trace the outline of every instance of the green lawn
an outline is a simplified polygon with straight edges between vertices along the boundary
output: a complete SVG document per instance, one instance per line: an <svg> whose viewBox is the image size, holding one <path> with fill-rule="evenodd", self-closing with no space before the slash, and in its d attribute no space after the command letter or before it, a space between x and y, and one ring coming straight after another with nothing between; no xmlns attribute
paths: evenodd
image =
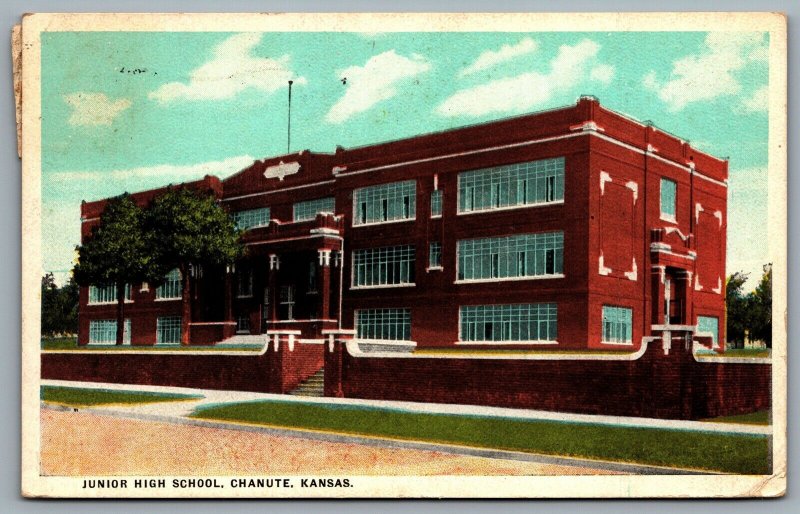
<svg viewBox="0 0 800 514"><path fill-rule="evenodd" d="M770 474L770 445L767 436L734 435L706 432L605 426L581 423L538 421L458 415L424 414L385 409L350 406L320 405L289 402L257 401L206 407L196 410L192 417L266 425L320 430L344 433L436 442L546 454L745 474Z"/></svg>
<svg viewBox="0 0 800 514"><path fill-rule="evenodd" d="M770 412L765 410L747 414L724 416L713 418L708 418L701 421L704 421L726 423L732 423L756 425L770 425Z"/></svg>
<svg viewBox="0 0 800 514"><path fill-rule="evenodd" d="M44 350L52 350L75 349L77 348L77 339L73 337L69 337L47 338L43 337L41 340L41 348Z"/></svg>
<svg viewBox="0 0 800 514"><path fill-rule="evenodd" d="M112 404L136 404L175 401L181 401L204 398L200 395L177 394L171 393L156 393L133 391L125 391L77 388L53 386L41 386L40 391L40 399L46 402L77 407L82 407Z"/></svg>
<svg viewBox="0 0 800 514"><path fill-rule="evenodd" d="M70 340L43 340L41 348L46 351L51 350L70 350L91 352L104 351L135 351L150 352L173 351L229 351L252 352L257 353L261 351L264 346L258 345L226 345L222 346L206 345L198 346L173 344L169 345L92 345L78 346L74 339Z"/></svg>
<svg viewBox="0 0 800 514"><path fill-rule="evenodd" d="M724 353L710 352L704 352L697 355L705 357L737 357L760 358L771 358L771 349L746 348L742 348L740 349L726 349Z"/></svg>

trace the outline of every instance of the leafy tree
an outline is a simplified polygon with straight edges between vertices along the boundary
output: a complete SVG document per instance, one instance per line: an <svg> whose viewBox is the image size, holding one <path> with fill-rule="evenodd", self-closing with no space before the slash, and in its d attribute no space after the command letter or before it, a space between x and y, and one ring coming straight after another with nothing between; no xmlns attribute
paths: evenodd
<svg viewBox="0 0 800 514"><path fill-rule="evenodd" d="M51 336L58 334L73 334L77 331L78 287L72 279L60 289L55 282L52 273L48 273L42 277L41 302L42 313L41 324L42 335Z"/></svg>
<svg viewBox="0 0 800 514"><path fill-rule="evenodd" d="M52 273L48 273L42 277L41 284L41 329L42 335L52 335L57 332L58 327L57 318L58 290Z"/></svg>
<svg viewBox="0 0 800 514"><path fill-rule="evenodd" d="M99 225L94 228L91 235L83 244L78 246L78 262L73 271L74 280L81 286L112 284L116 286L117 313L117 324L116 345L123 345L125 287L127 283L162 280L165 273L152 251L153 245L151 236L144 228L145 217L144 212L127 193L109 200L100 218Z"/></svg>
<svg viewBox="0 0 800 514"><path fill-rule="evenodd" d="M243 247L240 242L240 234L230 216L220 207L212 196L184 188L171 188L154 200L148 212L148 230L157 244L154 248L154 253L164 269L179 269L182 280L182 309L181 344L189 344L189 325L191 321L192 303L192 275L203 265L232 264L243 252Z"/></svg>
<svg viewBox="0 0 800 514"><path fill-rule="evenodd" d="M771 348L772 324L772 266L769 264L764 266L764 272L760 281L755 290L751 293L750 298L751 335L755 340L764 340L768 348Z"/></svg>
<svg viewBox="0 0 800 514"><path fill-rule="evenodd" d="M728 277L726 283L726 297L727 319L726 327L727 341L733 343L735 346L744 345L745 333L749 326L749 298L743 291L743 286L748 278L748 274L741 272L736 272Z"/></svg>

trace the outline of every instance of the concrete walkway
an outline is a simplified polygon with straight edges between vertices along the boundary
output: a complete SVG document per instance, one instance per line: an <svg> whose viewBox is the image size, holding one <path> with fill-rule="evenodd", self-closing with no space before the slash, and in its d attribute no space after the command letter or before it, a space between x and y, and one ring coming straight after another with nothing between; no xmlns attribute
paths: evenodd
<svg viewBox="0 0 800 514"><path fill-rule="evenodd" d="M367 407L417 413L465 415L529 420L548 421L627 427L696 431L743 435L772 435L772 427L768 425L753 425L696 421L670 420L630 417L577 414L524 409L464 405L322 397L318 398L251 392L214 390L159 386L52 380L41 380L42 385L95 389L200 395L202 399L184 401L129 405L115 405L111 407L91 407L92 410L111 410L122 413L162 416L173 418L185 418L197 408L220 404L264 400L313 404Z"/></svg>

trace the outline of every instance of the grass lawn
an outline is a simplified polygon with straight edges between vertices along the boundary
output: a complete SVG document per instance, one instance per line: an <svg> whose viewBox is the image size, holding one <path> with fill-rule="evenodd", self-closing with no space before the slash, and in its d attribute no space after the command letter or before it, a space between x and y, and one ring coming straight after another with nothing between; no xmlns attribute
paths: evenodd
<svg viewBox="0 0 800 514"><path fill-rule="evenodd" d="M226 345L222 346L206 345L199 346L170 344L171 345L104 345L93 345L77 346L74 340L70 343L69 341L48 341L42 340L42 350L73 350L78 352L121 351L159 352L170 351L188 351L192 352L201 351L231 351L259 353L263 349L263 345Z"/></svg>
<svg viewBox="0 0 800 514"><path fill-rule="evenodd" d="M704 419L703 421L726 423L732 423L756 425L770 425L770 412L766 410L747 414L735 415Z"/></svg>
<svg viewBox="0 0 800 514"><path fill-rule="evenodd" d="M47 338L43 337L41 340L41 348L44 350L52 350L77 349L77 338L73 337L65 337Z"/></svg>
<svg viewBox="0 0 800 514"><path fill-rule="evenodd" d="M175 401L182 401L203 398L199 395L195 395L168 393L156 393L133 391L123 391L52 386L41 386L40 391L40 399L46 402L70 406L79 407L114 404L136 404Z"/></svg>
<svg viewBox="0 0 800 514"><path fill-rule="evenodd" d="M556 350L518 349L476 349L454 348L443 347L441 348L418 348L414 349L413 353L419 355L446 355L456 357L460 355L468 356L479 355L495 355L499 356L530 355L573 355L577 356L592 355L612 355L621 356L630 355L635 352L628 350Z"/></svg>
<svg viewBox="0 0 800 514"><path fill-rule="evenodd" d="M771 358L771 349L746 348L741 349L728 349L723 353L710 352L699 354L703 357L737 357L760 358Z"/></svg>
<svg viewBox="0 0 800 514"><path fill-rule="evenodd" d="M538 421L458 415L425 414L367 407L307 404L290 402L256 401L205 407L197 410L191 417L274 426L302 428L344 433L436 442L537 453L745 474L770 474L770 445L767 436L735 435L688 431L644 428L614 427L580 423Z"/></svg>

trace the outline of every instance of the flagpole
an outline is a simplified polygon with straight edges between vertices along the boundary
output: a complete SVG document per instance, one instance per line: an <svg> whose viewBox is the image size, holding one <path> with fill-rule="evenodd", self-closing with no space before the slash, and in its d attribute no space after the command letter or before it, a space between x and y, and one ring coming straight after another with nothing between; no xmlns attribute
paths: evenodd
<svg viewBox="0 0 800 514"><path fill-rule="evenodd" d="M287 137L287 155L290 151L291 135L291 94L293 81L289 79L288 84L289 87L288 92L288 116Z"/></svg>

